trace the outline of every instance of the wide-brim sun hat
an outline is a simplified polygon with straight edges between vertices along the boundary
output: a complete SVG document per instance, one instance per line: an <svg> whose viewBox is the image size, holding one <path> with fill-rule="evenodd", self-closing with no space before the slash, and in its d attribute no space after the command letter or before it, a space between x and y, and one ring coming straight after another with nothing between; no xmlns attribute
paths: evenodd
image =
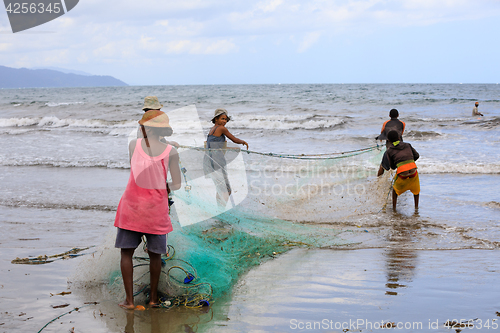
<svg viewBox="0 0 500 333"><path fill-rule="evenodd" d="M150 110L158 110L162 108L163 106L163 105L159 103L158 98L155 96L146 96L144 100L144 105L142 109L143 110L145 111Z"/></svg>
<svg viewBox="0 0 500 333"><path fill-rule="evenodd" d="M142 125L148 127L158 127L165 128L165 127L172 128L169 124L169 119L167 115L163 112L158 110L150 110L146 112L145 112L141 120L138 121L140 125Z"/></svg>
<svg viewBox="0 0 500 333"><path fill-rule="evenodd" d="M215 110L214 115L212 119L212 121L217 117L223 114L225 114L227 117L229 122L230 118L226 109L220 108L219 108Z"/></svg>

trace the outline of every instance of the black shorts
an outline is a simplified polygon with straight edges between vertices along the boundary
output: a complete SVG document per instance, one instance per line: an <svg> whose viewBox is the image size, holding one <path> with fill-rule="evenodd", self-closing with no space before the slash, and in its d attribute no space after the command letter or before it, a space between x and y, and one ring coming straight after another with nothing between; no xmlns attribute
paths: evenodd
<svg viewBox="0 0 500 333"><path fill-rule="evenodd" d="M167 234L160 235L152 234L148 234L117 228L117 235L115 245L116 248L128 249L132 248L134 249L138 247L142 240L143 234L147 240L147 248L149 252L160 254L163 254L167 253Z"/></svg>

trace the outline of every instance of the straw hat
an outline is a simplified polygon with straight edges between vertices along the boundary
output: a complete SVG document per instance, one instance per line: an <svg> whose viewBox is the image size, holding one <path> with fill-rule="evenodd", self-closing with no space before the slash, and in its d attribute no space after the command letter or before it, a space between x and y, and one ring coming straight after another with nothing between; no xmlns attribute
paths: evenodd
<svg viewBox="0 0 500 333"><path fill-rule="evenodd" d="M167 127L172 128L169 124L169 119L167 115L163 112L158 110L150 110L146 112L145 112L141 120L139 120L139 124L148 127L163 127L163 128Z"/></svg>
<svg viewBox="0 0 500 333"><path fill-rule="evenodd" d="M144 100L144 105L142 109L143 110L145 111L149 109L150 110L158 110L162 108L163 106L163 105L159 103L158 98L155 96L146 96Z"/></svg>
<svg viewBox="0 0 500 333"><path fill-rule="evenodd" d="M222 108L219 108L215 110L214 117L213 116L212 121L217 117L223 114L225 114L227 117L229 122L230 118L228 114L227 110L226 110Z"/></svg>

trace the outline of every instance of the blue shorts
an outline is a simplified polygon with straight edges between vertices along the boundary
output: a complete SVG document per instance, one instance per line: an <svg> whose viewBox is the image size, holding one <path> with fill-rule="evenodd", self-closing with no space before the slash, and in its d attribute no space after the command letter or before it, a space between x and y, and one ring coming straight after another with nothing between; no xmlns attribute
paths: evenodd
<svg viewBox="0 0 500 333"><path fill-rule="evenodd" d="M167 253L167 235L165 234L162 235L148 234L117 228L117 235L115 245L116 248L128 249L133 248L133 249L137 248L141 244L143 234L147 240L147 248L149 252L160 254L164 254Z"/></svg>

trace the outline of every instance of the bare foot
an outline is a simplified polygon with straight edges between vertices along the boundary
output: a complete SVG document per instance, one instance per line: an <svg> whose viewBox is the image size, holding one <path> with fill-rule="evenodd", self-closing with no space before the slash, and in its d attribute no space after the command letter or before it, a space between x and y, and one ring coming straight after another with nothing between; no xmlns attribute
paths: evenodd
<svg viewBox="0 0 500 333"><path fill-rule="evenodd" d="M119 306L123 308L128 310L132 310L136 308L135 307L134 304L129 303L126 301L121 302L123 303L119 303Z"/></svg>
<svg viewBox="0 0 500 333"><path fill-rule="evenodd" d="M162 306L157 302L149 302L148 305L150 308L158 308Z"/></svg>

